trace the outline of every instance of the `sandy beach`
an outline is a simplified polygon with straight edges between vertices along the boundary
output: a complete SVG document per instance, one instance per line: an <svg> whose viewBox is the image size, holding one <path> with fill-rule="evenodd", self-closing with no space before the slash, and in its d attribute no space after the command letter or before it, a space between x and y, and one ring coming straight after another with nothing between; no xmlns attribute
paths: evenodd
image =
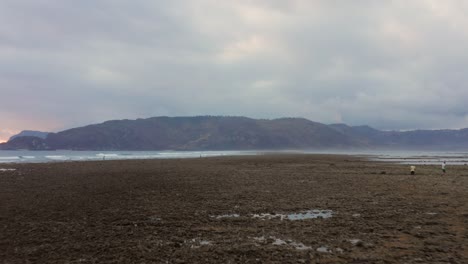
<svg viewBox="0 0 468 264"><path fill-rule="evenodd" d="M447 173L443 176L438 165L417 166L415 176L409 175L409 165L375 162L358 157L330 155L266 155L185 159L76 162L29 164L2 164L0 174L0 263L468 263L468 166L447 166Z"/></svg>

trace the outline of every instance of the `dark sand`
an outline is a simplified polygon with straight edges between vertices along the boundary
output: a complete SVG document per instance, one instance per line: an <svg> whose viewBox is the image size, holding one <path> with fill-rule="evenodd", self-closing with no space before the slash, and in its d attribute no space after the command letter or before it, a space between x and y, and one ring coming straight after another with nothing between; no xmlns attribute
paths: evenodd
<svg viewBox="0 0 468 264"><path fill-rule="evenodd" d="M416 176L409 175L409 166L367 161L345 156L283 155L209 158L196 159L52 163L44 164L1 164L0 168L17 168L17 171L0 171L0 263L468 263L468 166L448 166L448 173L441 177L440 166L418 166ZM269 220L252 218L252 214L271 213L294 213L312 209L334 210L332 218L293 221L276 218ZM216 218L216 216L238 214L239 217Z"/></svg>

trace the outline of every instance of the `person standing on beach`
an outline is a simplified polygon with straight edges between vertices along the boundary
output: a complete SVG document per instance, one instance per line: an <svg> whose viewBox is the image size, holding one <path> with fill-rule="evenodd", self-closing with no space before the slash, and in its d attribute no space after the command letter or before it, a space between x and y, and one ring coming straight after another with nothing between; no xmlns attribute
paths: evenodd
<svg viewBox="0 0 468 264"><path fill-rule="evenodd" d="M410 171L411 175L415 175L415 166L410 166Z"/></svg>
<svg viewBox="0 0 468 264"><path fill-rule="evenodd" d="M442 166L442 171L444 175L446 171L446 161L443 161L441 168Z"/></svg>

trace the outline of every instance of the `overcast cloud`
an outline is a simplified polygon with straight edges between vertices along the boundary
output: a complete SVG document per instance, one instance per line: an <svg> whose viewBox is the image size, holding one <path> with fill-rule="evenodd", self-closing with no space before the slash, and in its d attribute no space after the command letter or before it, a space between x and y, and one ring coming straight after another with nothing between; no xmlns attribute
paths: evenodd
<svg viewBox="0 0 468 264"><path fill-rule="evenodd" d="M460 0L367 1L293 0L226 1L206 0L193 1L117 0L1 0L0 6L0 142L22 129L56 131L111 119L138 118L165 115L173 116L202 115L238 115L257 118L301 117L324 123L367 124L380 129L427 129L468 127L468 88L468 51L468 2Z"/></svg>

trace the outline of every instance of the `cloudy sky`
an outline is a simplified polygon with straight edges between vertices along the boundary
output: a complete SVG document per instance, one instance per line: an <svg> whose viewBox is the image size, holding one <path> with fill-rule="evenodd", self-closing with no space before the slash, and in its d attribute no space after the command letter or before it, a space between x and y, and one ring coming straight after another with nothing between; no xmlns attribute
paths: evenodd
<svg viewBox="0 0 468 264"><path fill-rule="evenodd" d="M364 1L262 0L254 1L180 0L1 0L0 5L0 142L22 129L56 131L111 119L132 119L156 116L237 115L259 118L302 117L324 123L367 124L380 129L427 129L468 127L468 15L468 2L461 0Z"/></svg>

